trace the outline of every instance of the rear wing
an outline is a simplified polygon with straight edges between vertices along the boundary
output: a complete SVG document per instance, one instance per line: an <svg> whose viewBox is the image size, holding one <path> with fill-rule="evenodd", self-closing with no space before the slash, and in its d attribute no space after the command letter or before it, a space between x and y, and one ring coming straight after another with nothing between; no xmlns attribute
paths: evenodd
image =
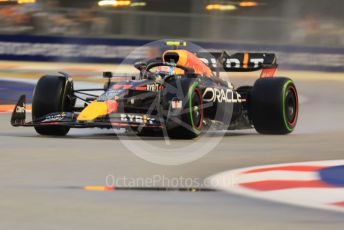
<svg viewBox="0 0 344 230"><path fill-rule="evenodd" d="M261 77L273 77L277 69L278 65L276 59L276 55L273 53L250 53L246 52L242 53L235 53L231 55L224 51L222 52L209 52L211 53L204 52L200 52L196 55L207 65L214 71L221 72L248 72L262 70Z"/></svg>

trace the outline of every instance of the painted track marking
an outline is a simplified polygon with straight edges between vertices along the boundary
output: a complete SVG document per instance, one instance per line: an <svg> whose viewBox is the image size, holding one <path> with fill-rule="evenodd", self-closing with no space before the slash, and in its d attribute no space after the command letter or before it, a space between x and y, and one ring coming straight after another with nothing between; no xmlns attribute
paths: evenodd
<svg viewBox="0 0 344 230"><path fill-rule="evenodd" d="M277 202L301 206L341 212L344 212L344 184L336 184L333 179L340 180L337 178L344 178L344 170L337 171L339 166L344 168L344 160L336 160L332 161L321 161L296 163L262 166L252 167L228 171L217 174L206 179L206 183L212 188L251 197ZM320 176L327 171L327 177L332 179L332 180ZM331 175L328 171L332 171Z"/></svg>

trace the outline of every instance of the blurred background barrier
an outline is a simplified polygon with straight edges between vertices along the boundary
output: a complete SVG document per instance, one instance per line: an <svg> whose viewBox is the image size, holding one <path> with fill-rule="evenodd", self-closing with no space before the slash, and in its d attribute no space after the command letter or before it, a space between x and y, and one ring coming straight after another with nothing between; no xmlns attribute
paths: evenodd
<svg viewBox="0 0 344 230"><path fill-rule="evenodd" d="M21 35L0 35L0 60L33 61L68 62L101 63L110 63L119 64L130 55L131 61L148 58L152 58L159 54L157 47L147 46L141 47L150 42L150 40L107 38L93 38L45 36ZM344 48L322 47L299 46L293 45L266 45L239 43L203 42L195 41L195 43L202 47L212 51L217 51L226 50L230 53L241 51L250 51L273 52L277 53L278 62L281 69L307 70L324 71L335 71L339 72L344 71ZM139 49L135 48L142 47Z"/></svg>
<svg viewBox="0 0 344 230"><path fill-rule="evenodd" d="M74 36L97 37L110 37L159 39L169 37L175 37L193 40L255 43L260 44L281 44L344 47L344 16L342 12L344 5L343 0L249 0L161 0L84 0L80 1L60 0L0 0L0 33Z"/></svg>
<svg viewBox="0 0 344 230"><path fill-rule="evenodd" d="M340 0L228 0L86 0L79 1L61 0L0 0L0 60L56 61L67 61L93 63L118 63L136 48L150 41L169 38L188 40L208 49L224 49L232 52L245 50L250 51L267 51L276 52L281 68L286 69L331 71L344 71L344 15L341 11L344 7L344 1ZM132 58L141 58L153 56L157 52L152 48L147 47L134 54Z"/></svg>

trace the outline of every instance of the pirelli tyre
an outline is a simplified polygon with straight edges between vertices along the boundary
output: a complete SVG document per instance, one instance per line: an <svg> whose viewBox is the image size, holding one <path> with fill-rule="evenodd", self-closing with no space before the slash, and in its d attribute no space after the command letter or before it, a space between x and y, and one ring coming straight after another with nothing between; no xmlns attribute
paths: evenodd
<svg viewBox="0 0 344 230"><path fill-rule="evenodd" d="M184 100L183 101L183 107L179 116L178 123L177 127L170 128L172 129L167 128L167 132L169 137L175 139L191 139L195 138L199 136L202 130L203 126L204 114L202 94L201 90L198 86L198 82L193 82L188 89Z"/></svg>
<svg viewBox="0 0 344 230"><path fill-rule="evenodd" d="M34 121L50 113L59 112L71 112L75 104L75 99L73 99L73 83L71 79L67 77L63 76L44 76L39 79L34 90L32 102L32 117L33 121ZM62 136L66 135L69 131L69 127L59 126L34 126L36 132L42 135L51 135Z"/></svg>
<svg viewBox="0 0 344 230"><path fill-rule="evenodd" d="M295 85L291 79L282 77L277 77L275 78L263 78L256 81L251 91L249 104L250 106L249 115L257 132L264 134L287 134L292 132L296 126L298 115L299 106L298 103L298 94Z"/></svg>

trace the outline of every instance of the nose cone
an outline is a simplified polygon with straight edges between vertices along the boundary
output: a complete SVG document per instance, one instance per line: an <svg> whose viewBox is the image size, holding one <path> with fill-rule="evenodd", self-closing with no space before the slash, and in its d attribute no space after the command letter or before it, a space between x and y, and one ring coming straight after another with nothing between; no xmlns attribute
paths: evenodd
<svg viewBox="0 0 344 230"><path fill-rule="evenodd" d="M77 121L92 121L97 118L101 116L107 115L111 113L117 112L118 108L118 102L115 100L107 100L109 101L102 102L94 101L90 103L87 107L82 110L77 119Z"/></svg>
<svg viewBox="0 0 344 230"><path fill-rule="evenodd" d="M106 102L103 102L93 101L85 108L82 111L79 115L77 119L77 121L91 121L95 119L100 116L103 116L108 114L108 106Z"/></svg>

